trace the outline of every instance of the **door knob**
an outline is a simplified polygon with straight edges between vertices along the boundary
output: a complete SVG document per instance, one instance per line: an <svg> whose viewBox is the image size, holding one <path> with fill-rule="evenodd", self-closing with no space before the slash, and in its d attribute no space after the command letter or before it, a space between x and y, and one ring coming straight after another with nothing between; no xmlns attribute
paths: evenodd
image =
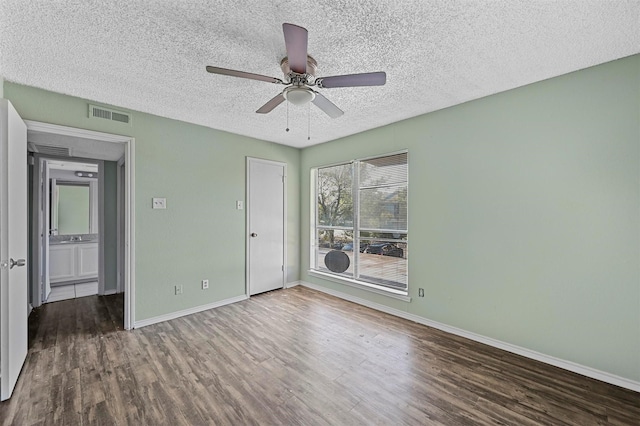
<svg viewBox="0 0 640 426"><path fill-rule="evenodd" d="M254 232L255 233L251 233L250 236L253 237L257 237L258 235L258 234Z"/></svg>
<svg viewBox="0 0 640 426"><path fill-rule="evenodd" d="M11 269L15 266L22 267L20 266L25 266L25 262L26 263L25 259L18 259L17 261L12 258L10 260L10 269Z"/></svg>

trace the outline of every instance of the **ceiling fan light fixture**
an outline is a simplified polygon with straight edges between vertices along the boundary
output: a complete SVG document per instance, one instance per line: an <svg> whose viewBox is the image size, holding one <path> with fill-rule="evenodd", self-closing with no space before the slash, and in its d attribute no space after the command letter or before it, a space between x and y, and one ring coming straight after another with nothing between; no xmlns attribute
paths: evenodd
<svg viewBox="0 0 640 426"><path fill-rule="evenodd" d="M299 106L304 105L312 101L315 97L315 92L309 88L303 87L289 87L284 90L283 95L287 101L294 105Z"/></svg>

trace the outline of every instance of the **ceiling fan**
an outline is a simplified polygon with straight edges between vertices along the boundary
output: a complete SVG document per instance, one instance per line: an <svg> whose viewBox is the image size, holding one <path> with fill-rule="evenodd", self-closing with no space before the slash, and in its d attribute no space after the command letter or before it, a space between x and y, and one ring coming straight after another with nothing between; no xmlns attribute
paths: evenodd
<svg viewBox="0 0 640 426"><path fill-rule="evenodd" d="M280 65L285 76L284 80L278 78L240 71L211 66L207 66L206 70L211 73L250 79L285 85L284 90L258 109L257 113L266 114L286 100L295 105L302 105L311 102L332 118L337 118L345 113L312 87L327 88L385 85L386 79L386 72L376 72L324 77L316 77L317 62L307 53L308 31L304 28L293 24L283 23L283 29L287 53L287 57L283 58Z"/></svg>

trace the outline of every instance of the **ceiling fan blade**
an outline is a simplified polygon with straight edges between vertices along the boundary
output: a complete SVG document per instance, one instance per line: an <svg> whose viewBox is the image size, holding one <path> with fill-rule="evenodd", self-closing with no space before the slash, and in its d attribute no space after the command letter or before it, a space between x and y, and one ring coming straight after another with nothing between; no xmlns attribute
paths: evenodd
<svg viewBox="0 0 640 426"><path fill-rule="evenodd" d="M304 28L293 24L283 23L283 29L289 66L292 71L299 74L305 74L307 67L307 59L308 31Z"/></svg>
<svg viewBox="0 0 640 426"><path fill-rule="evenodd" d="M211 73L230 76L250 79L268 82L273 83L281 84L284 82L277 78L251 73L228 69L217 67L210 66L206 66L206 70Z"/></svg>
<svg viewBox="0 0 640 426"><path fill-rule="evenodd" d="M315 97L312 102L319 108L332 118L337 118L343 115L345 113L341 110L334 104L321 94L315 91Z"/></svg>
<svg viewBox="0 0 640 426"><path fill-rule="evenodd" d="M317 86L324 88L350 87L365 86L378 86L386 84L386 72L373 72L371 73L366 73L334 76L318 78Z"/></svg>
<svg viewBox="0 0 640 426"><path fill-rule="evenodd" d="M276 96L270 100L256 111L256 113L265 114L270 112L285 100L284 96L281 93Z"/></svg>

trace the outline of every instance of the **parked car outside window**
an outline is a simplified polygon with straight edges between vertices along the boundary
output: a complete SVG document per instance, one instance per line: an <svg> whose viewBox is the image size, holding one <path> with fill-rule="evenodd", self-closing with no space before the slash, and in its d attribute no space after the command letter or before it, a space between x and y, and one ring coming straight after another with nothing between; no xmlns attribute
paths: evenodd
<svg viewBox="0 0 640 426"><path fill-rule="evenodd" d="M397 257L403 257L404 253L402 249L391 243L375 243L370 245L365 249L366 253Z"/></svg>
<svg viewBox="0 0 640 426"><path fill-rule="evenodd" d="M342 247L342 251L353 251L353 244L351 243L347 243ZM360 244L360 253L364 253L369 244L362 242Z"/></svg>

